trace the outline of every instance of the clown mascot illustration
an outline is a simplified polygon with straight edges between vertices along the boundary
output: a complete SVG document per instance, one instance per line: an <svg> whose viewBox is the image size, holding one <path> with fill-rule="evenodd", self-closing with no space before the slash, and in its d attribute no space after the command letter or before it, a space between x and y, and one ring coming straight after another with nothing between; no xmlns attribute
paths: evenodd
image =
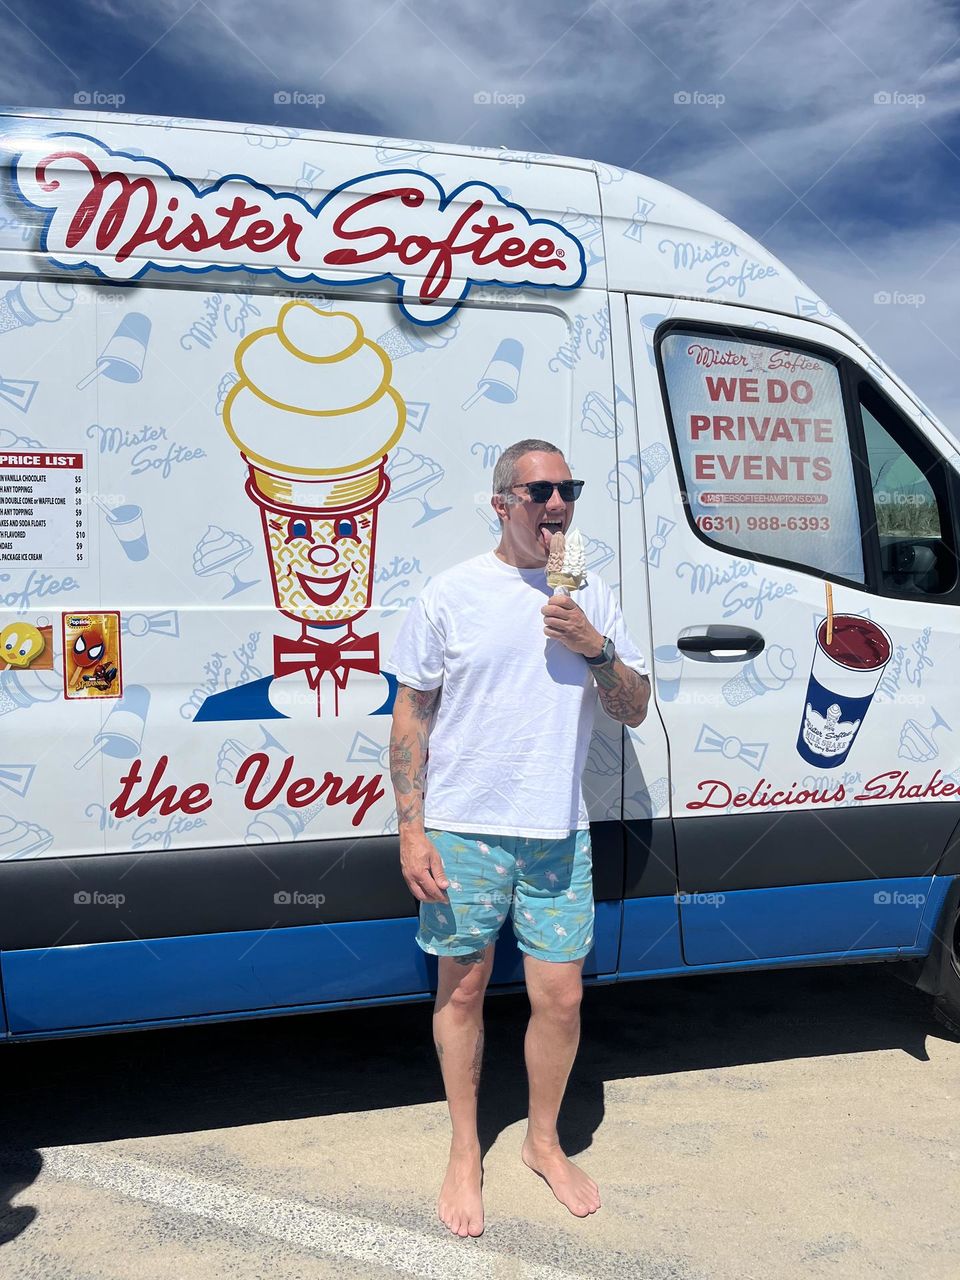
<svg viewBox="0 0 960 1280"><path fill-rule="evenodd" d="M391 383L392 364L384 349L366 337L358 320L348 312L322 311L307 302L291 301L281 308L275 326L250 333L238 346L235 358L238 377L224 404L224 424L249 469L245 492L259 509L276 606L285 617L299 623L299 632L274 636L273 675L208 696L195 717L197 721L280 717L292 713L299 681L282 682L290 674L305 676L316 697L316 715L324 710L327 689L333 715L339 714L339 697L353 671L379 674L379 636L359 632L354 625L371 606L378 509L390 490L385 468L388 452L404 432L406 404Z"/></svg>

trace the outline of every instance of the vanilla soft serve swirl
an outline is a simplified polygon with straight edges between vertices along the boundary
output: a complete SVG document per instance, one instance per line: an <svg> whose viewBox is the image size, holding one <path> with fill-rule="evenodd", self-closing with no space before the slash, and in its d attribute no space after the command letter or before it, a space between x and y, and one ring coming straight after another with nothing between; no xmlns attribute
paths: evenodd
<svg viewBox="0 0 960 1280"><path fill-rule="evenodd" d="M282 307L275 326L255 331L240 342L235 357L239 381L232 389L223 407L226 429L251 464L282 475L329 477L356 472L379 462L401 435L405 418L405 403L390 383L391 363L383 348L366 338L358 319L345 312L324 312L308 303L293 301Z"/></svg>

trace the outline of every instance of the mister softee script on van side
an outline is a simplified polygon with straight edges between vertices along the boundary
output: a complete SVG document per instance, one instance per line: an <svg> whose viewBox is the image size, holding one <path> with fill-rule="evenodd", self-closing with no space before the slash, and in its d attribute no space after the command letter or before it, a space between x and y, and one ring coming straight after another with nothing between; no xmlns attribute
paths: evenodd
<svg viewBox="0 0 960 1280"><path fill-rule="evenodd" d="M86 266L113 279L134 279L152 267L176 271L247 270L271 272L290 280L358 283L387 278L396 279L399 307L411 321L432 326L448 318L475 283L574 289L584 281L586 260L582 243L556 222L535 218L484 182L468 182L447 193L435 178L420 171L399 169L358 176L338 186L315 205L291 192L278 192L235 173L201 189L156 159L111 151L94 139L75 133L50 137L50 150L20 155L12 163L13 184L24 201L47 214L42 247L55 263L69 267ZM416 273L416 298L408 297L409 273ZM457 302L437 305L438 299L453 292Z"/></svg>

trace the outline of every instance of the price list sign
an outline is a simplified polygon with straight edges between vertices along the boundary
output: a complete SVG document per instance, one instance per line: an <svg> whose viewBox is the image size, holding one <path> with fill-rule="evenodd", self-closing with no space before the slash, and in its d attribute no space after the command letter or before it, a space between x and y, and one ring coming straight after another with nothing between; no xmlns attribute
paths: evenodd
<svg viewBox="0 0 960 1280"><path fill-rule="evenodd" d="M82 453L41 452L0 452L0 565L23 565L59 568L84 564L87 556L84 492L84 457Z"/></svg>

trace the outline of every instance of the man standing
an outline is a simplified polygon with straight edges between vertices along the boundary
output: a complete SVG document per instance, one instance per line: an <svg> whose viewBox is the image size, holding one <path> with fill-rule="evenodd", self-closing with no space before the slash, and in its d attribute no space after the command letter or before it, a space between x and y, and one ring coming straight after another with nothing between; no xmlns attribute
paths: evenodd
<svg viewBox="0 0 960 1280"><path fill-rule="evenodd" d="M566 1157L558 1142L557 1117L579 1042L583 962L592 945L594 911L589 824L580 784L598 699L612 718L635 727L645 718L651 686L642 656L628 636L615 597L595 575L574 597L552 596L544 574L552 535L569 527L582 483L574 480L560 450L548 442L528 438L505 449L494 470L492 503L501 525L500 546L436 575L407 615L387 665L398 680L390 747L404 879L421 906L418 946L439 958L433 1029L452 1125L449 1163L438 1201L438 1215L454 1234L477 1236L483 1231L481 1155L476 1120L483 1042L483 1003L499 929L509 910L523 960L531 1014L525 1040L530 1109L521 1159L548 1183L557 1198L577 1217L594 1213L601 1203L596 1183Z"/></svg>

